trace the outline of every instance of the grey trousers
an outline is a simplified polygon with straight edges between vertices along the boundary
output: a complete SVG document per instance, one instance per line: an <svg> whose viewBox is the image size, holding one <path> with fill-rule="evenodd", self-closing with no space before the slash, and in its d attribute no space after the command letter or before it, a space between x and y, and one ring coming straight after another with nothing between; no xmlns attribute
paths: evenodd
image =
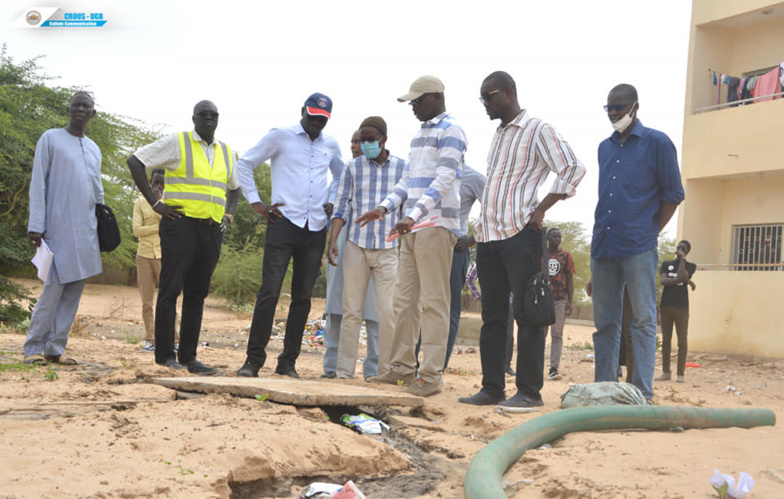
<svg viewBox="0 0 784 499"><path fill-rule="evenodd" d="M560 361L563 347L563 332L565 324L566 314L566 308L567 301L554 301L555 315L555 323L549 327L551 338L550 368L557 371L560 365Z"/></svg>
<svg viewBox="0 0 784 499"><path fill-rule="evenodd" d="M52 271L49 283L45 284L33 311L27 338L24 344L24 353L25 357L33 355L59 356L64 353L68 340L68 334L77 312L80 300L85 284L85 279L64 284L60 283L55 271Z"/></svg>

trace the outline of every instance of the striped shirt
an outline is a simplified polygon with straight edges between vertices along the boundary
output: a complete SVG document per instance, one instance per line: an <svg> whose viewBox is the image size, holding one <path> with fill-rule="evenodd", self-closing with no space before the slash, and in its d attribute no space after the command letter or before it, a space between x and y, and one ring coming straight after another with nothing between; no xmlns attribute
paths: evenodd
<svg viewBox="0 0 784 499"><path fill-rule="evenodd" d="M386 236L398 221L399 210L395 210L390 215L379 220L370 221L364 228L352 222L357 216L372 210L382 202L400 180L406 168L406 163L403 159L390 155L385 163L380 165L362 155L349 161L345 166L339 178L336 197L337 205L332 218L341 218L346 224L347 236L349 240L363 248L370 249L387 249L396 247L396 240L386 243Z"/></svg>
<svg viewBox="0 0 784 499"><path fill-rule="evenodd" d="M584 176L586 169L567 143L552 126L537 119L529 117L524 109L516 118L505 126L499 126L493 138L488 156L487 182L485 188L480 216L475 225L475 237L478 242L505 240L523 230L538 205L537 190L545 182L551 170L557 176L549 193L573 196L579 183Z"/></svg>
<svg viewBox="0 0 784 499"><path fill-rule="evenodd" d="M417 222L423 219L437 216L436 224L458 234L460 227L460 192L462 169L467 142L465 135L461 127L456 124L451 116L445 112L424 123L412 140L408 166L392 193L380 204L390 213L406 201L406 216Z"/></svg>

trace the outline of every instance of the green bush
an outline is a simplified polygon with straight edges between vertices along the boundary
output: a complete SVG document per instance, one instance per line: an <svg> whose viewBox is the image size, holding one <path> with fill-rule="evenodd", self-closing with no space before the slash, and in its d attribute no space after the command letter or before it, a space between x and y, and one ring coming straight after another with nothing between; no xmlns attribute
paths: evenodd
<svg viewBox="0 0 784 499"><path fill-rule="evenodd" d="M212 290L216 295L225 299L234 306L242 306L254 302L256 293L260 285L263 256L263 248L249 242L237 249L225 244L221 251L220 259L212 278L211 283Z"/></svg>

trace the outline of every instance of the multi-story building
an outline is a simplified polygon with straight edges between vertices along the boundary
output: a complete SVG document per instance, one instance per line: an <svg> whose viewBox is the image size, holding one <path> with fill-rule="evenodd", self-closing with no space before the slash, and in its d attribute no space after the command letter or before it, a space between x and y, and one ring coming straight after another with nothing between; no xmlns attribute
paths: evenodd
<svg viewBox="0 0 784 499"><path fill-rule="evenodd" d="M740 355L784 357L784 264L782 260L782 233L784 229L784 99L780 98L781 88L767 90L773 71L779 78L784 57L784 3L765 0L693 0L683 138L682 171L686 200L680 207L678 238L689 240L693 247L688 259L698 264L696 292L691 294L689 349ZM749 99L749 82L755 76L754 83L767 82ZM744 87L736 91L734 76Z"/></svg>

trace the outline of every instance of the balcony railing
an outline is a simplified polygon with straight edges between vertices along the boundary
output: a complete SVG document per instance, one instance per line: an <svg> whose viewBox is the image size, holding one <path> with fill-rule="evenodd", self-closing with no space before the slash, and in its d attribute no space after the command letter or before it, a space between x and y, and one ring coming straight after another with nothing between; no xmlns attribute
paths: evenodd
<svg viewBox="0 0 784 499"><path fill-rule="evenodd" d="M773 94L761 96L757 96L745 99L735 101L727 102L719 104L696 109L694 110L694 114L700 114L706 112L712 111L729 107L736 107L740 105L747 105L754 104L756 100L764 98L775 97L784 97L784 92L783 92Z"/></svg>

